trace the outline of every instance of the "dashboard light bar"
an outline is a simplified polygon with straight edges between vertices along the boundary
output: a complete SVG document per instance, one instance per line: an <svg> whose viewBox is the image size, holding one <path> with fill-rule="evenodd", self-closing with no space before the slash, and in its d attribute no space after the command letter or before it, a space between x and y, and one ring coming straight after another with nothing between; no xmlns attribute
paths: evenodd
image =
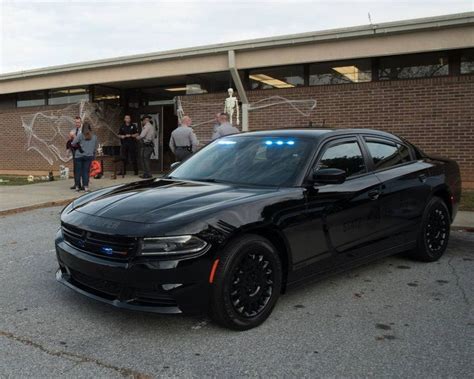
<svg viewBox="0 0 474 379"><path fill-rule="evenodd" d="M295 145L295 141L293 140L278 140L274 141L270 140L266 140L265 143L265 145L270 146L274 144L281 146L285 144L288 145L292 146Z"/></svg>

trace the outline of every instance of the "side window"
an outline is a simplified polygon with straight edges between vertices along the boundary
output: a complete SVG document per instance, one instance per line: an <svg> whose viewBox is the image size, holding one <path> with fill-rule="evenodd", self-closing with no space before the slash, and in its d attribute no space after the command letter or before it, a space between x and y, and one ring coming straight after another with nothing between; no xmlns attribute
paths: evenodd
<svg viewBox="0 0 474 379"><path fill-rule="evenodd" d="M346 171L348 177L359 174L365 173L366 169L363 156L359 144L355 141L348 141L327 148L320 159L318 164L317 169L324 168L337 168Z"/></svg>
<svg viewBox="0 0 474 379"><path fill-rule="evenodd" d="M404 145L387 142L369 140L366 141L367 147L373 160L375 170L377 170L389 168L403 163L411 161L410 152L408 148Z"/></svg>
<svg viewBox="0 0 474 379"><path fill-rule="evenodd" d="M403 163L412 161L412 160L409 148L407 146L399 144L397 144L398 149Z"/></svg>

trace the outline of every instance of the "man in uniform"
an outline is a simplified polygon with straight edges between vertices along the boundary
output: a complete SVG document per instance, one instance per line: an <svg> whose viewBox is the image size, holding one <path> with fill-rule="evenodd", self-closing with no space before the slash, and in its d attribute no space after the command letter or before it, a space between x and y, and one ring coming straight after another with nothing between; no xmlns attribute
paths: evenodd
<svg viewBox="0 0 474 379"><path fill-rule="evenodd" d="M77 148L73 146L72 147L72 142L77 135L81 133L82 127L82 121L80 117L81 116L76 116L74 120L74 125L75 125L74 129L71 130L69 134L69 139L66 145L67 149L71 150L73 165L73 170L74 176L76 171L74 167L75 162L74 157L75 159L75 152ZM76 187L75 185L74 185L69 188L75 191Z"/></svg>
<svg viewBox="0 0 474 379"><path fill-rule="evenodd" d="M228 135L237 134L239 133L239 130L235 127L230 124L228 120L228 115L225 113L221 113L219 116L219 120L220 124L216 129L216 130L212 137L212 140L214 140Z"/></svg>
<svg viewBox="0 0 474 379"><path fill-rule="evenodd" d="M141 145L140 158L143 169L143 174L139 177L144 179L152 178L150 171L150 160L152 153L153 155L154 147L155 129L151 122L151 116L145 115L142 119L142 130L140 134L136 138L143 143Z"/></svg>
<svg viewBox="0 0 474 379"><path fill-rule="evenodd" d="M134 170L134 174L138 176L137 153L137 142L136 138L139 134L138 133L138 129L136 125L131 123L131 119L130 115L125 115L124 120L124 124L120 127L118 135L121 140L121 155L124 162L124 172L120 174L125 176L127 163L131 161Z"/></svg>
<svg viewBox="0 0 474 379"><path fill-rule="evenodd" d="M191 118L188 116L184 116L182 119L181 125L172 132L169 144L171 151L175 154L177 161L183 161L186 159L196 151L198 146L199 142L193 130L190 126L192 122Z"/></svg>

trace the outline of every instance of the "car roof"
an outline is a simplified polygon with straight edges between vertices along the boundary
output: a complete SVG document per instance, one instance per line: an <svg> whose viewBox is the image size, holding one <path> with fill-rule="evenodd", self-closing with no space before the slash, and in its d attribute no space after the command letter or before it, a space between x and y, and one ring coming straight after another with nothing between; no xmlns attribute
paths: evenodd
<svg viewBox="0 0 474 379"><path fill-rule="evenodd" d="M303 137L320 139L327 138L334 136L352 134L367 134L375 136L392 138L401 141L400 138L390 133L378 130L372 129L357 128L337 129L296 128L295 128L287 129L263 130L240 134L240 136L278 137ZM234 138L236 135L232 135Z"/></svg>

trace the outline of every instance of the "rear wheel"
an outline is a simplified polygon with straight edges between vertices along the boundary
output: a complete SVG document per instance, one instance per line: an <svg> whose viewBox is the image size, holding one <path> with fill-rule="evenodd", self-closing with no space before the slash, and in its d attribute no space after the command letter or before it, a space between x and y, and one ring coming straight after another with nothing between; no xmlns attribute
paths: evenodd
<svg viewBox="0 0 474 379"><path fill-rule="evenodd" d="M226 327L237 330L246 330L258 326L270 315L280 294L282 282L282 270L281 261L275 248L269 241L262 237L255 235L245 235L230 243L221 256L218 265L214 278L211 302L211 317L220 324Z"/></svg>
<svg viewBox="0 0 474 379"><path fill-rule="evenodd" d="M427 262L432 262L438 260L445 252L449 240L450 230L450 213L445 203L441 198L433 197L426 206L423 217L422 223L422 227L418 236L417 247L413 254L416 259Z"/></svg>

